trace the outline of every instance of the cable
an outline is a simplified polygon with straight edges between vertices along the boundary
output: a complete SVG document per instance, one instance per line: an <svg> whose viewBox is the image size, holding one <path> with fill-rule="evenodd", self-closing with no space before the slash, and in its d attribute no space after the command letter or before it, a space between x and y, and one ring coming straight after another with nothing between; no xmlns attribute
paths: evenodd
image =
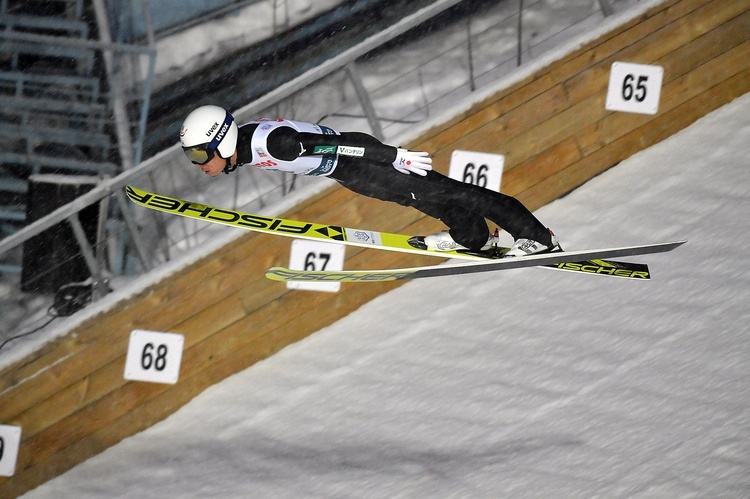
<svg viewBox="0 0 750 499"><path fill-rule="evenodd" d="M0 351L7 344L14 340L31 335L42 329L48 325L53 321L59 317L58 315L52 315L51 311L52 307L48 310L48 314L51 315L50 319L43 324L32 330L28 332L21 334L17 335L7 339L0 344Z"/></svg>
<svg viewBox="0 0 750 499"><path fill-rule="evenodd" d="M79 283L73 283L61 286L55 295L54 302L48 309L47 314L51 317L48 321L32 330L28 332L17 335L7 339L0 344L0 350L11 341L31 335L42 329L48 325L54 320L59 317L67 317L80 310L92 302L92 296L93 284L84 282Z"/></svg>

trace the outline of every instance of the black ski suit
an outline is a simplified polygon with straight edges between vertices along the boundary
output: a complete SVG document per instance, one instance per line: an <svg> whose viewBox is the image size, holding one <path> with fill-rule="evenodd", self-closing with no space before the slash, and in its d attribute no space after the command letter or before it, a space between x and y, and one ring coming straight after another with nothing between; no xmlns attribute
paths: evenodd
<svg viewBox="0 0 750 499"><path fill-rule="evenodd" d="M481 248L487 242L489 232L486 219L490 220L509 233L514 239L527 238L549 245L551 238L549 231L526 207L515 198L477 186L452 179L433 170L424 175L399 173L392 165L397 155L397 148L384 144L373 136L358 132L339 133L324 127L325 133L301 132L289 126L281 126L272 130L264 140L265 154L274 159L293 163L300 158L313 155L316 150L330 151L340 146L363 149L360 156L337 155L334 171L323 173L349 189L366 196L415 208L429 216L440 220L448 226L450 234L457 243L474 250ZM269 161L258 162L257 144L252 138L262 123L253 122L239 127L238 146L238 165L250 165L256 160L255 166L265 167Z"/></svg>

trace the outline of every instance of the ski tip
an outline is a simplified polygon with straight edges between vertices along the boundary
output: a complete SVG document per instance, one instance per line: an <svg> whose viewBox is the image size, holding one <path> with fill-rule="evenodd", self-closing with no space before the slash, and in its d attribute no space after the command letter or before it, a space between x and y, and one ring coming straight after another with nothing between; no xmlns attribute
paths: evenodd
<svg viewBox="0 0 750 499"><path fill-rule="evenodd" d="M673 248L674 249L687 243L687 240L677 240L679 241L674 241L670 243L665 243L665 246L669 248L670 252Z"/></svg>
<svg viewBox="0 0 750 499"><path fill-rule="evenodd" d="M139 197L143 197L145 192L131 185L126 185L125 190L126 195L132 202L137 202Z"/></svg>

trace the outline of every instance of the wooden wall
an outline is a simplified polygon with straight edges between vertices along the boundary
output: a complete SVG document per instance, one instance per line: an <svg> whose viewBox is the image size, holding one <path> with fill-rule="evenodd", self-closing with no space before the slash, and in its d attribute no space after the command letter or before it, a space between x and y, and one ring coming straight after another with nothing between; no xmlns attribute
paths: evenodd
<svg viewBox="0 0 750 499"><path fill-rule="evenodd" d="M0 479L0 497L12 497L37 486L125 438L165 418L204 389L324 327L398 284L389 283L344 285L337 294L288 291L284 285L266 280L262 272L269 266L288 263L289 239L249 234L86 323L0 373L0 423L23 426L23 435L15 476ZM506 154L503 190L535 209L570 191L625 158L668 137L704 115L750 90L750 0L667 0L636 19L621 26L479 104L410 144L411 148L432 151L438 169L446 171L452 150L465 149ZM442 228L416 211L353 195L335 187L286 213L286 217L405 233L428 233ZM186 336L179 383L173 385L127 382L122 378L127 344L132 329L178 332ZM663 65L664 77L659 112L655 116L607 112L604 107L610 65L616 61ZM346 268L382 268L427 263L425 257L349 248Z"/></svg>

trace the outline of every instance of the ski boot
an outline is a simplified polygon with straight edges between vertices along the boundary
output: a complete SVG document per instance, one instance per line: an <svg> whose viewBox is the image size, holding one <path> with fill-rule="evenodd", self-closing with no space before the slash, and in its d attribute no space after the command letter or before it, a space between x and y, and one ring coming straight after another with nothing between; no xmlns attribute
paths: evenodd
<svg viewBox="0 0 750 499"><path fill-rule="evenodd" d="M550 230L551 240L551 245L549 246L531 239L521 238L517 239L511 247L505 254L504 257L519 257L542 253L549 253L558 251L562 251L562 249L557 238L554 233Z"/></svg>
<svg viewBox="0 0 750 499"><path fill-rule="evenodd" d="M411 245L419 248L442 252L449 251L470 251L468 248L454 241L448 231L442 231L435 234L424 236L417 236L413 237L408 241ZM483 252L497 246L499 238L497 230L494 234L489 234L487 243L479 250Z"/></svg>

